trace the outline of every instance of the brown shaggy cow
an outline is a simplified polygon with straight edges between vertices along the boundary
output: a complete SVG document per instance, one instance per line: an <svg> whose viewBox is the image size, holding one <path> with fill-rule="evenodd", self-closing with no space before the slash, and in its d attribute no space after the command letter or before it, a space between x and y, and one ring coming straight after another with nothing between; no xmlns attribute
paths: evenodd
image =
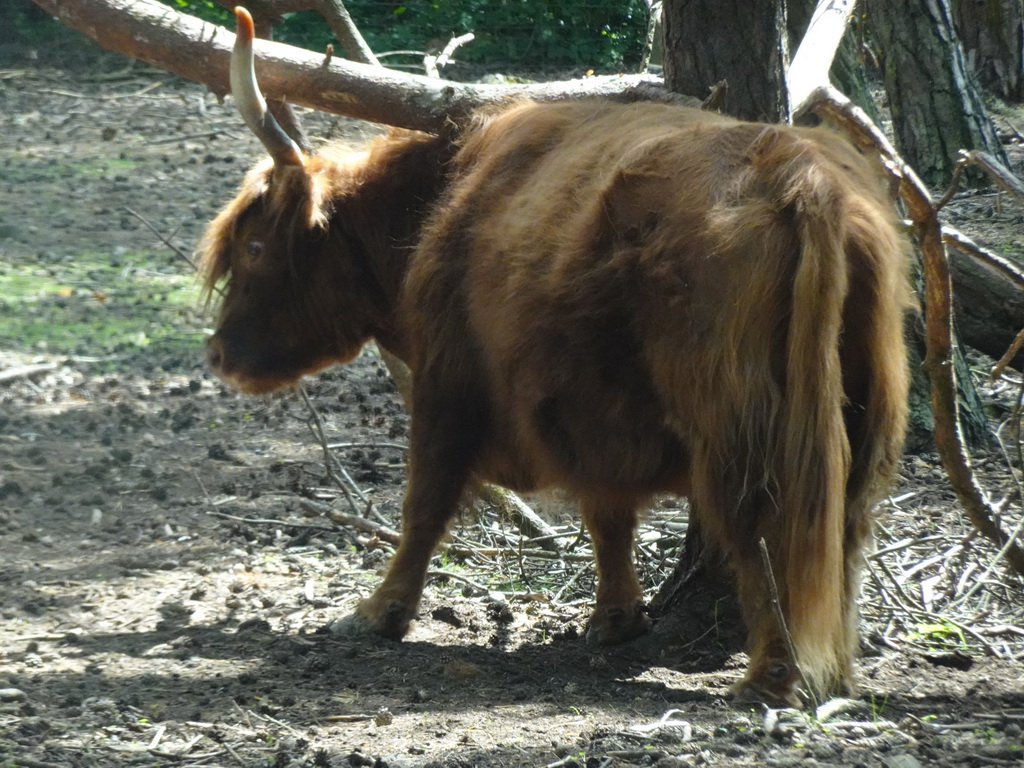
<svg viewBox="0 0 1024 768"><path fill-rule="evenodd" d="M323 150L308 157L267 127L241 33L234 85L243 112L275 157L249 172L238 195L209 227L203 265L208 288L224 283L219 322L208 348L209 364L224 380L249 393L268 392L333 363L352 360L371 337L410 365L414 380L409 475L400 546L383 582L358 612L383 637L401 638L417 612L428 564L468 485L482 478L520 491L558 485L577 494L596 552L599 580L589 637L604 644L628 640L649 627L631 554L638 512L655 492L683 494L734 575L750 638L750 666L738 690L744 699L798 704L801 684L818 695L850 689L856 638L856 597L861 554L870 532L870 511L895 471L904 431L907 376L901 323L909 292L904 273L904 245L877 173L858 152L826 130L766 126L674 106L587 101L555 104L524 103L478 118L457 140L399 131L376 141L363 154ZM799 668L793 666L772 608L757 544L765 538Z"/></svg>

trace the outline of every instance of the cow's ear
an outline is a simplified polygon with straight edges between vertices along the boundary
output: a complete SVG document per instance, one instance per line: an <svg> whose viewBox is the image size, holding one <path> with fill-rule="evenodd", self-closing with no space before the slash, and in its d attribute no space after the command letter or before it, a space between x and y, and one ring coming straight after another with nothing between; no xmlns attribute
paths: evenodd
<svg viewBox="0 0 1024 768"><path fill-rule="evenodd" d="M333 212L334 188L329 174L321 172L308 174L309 181L308 196L307 226L311 229L326 230Z"/></svg>
<svg viewBox="0 0 1024 768"><path fill-rule="evenodd" d="M292 225L307 229L326 229L332 212L332 186L330 175L308 160L304 160L300 165L275 165L272 170L272 177L269 184L268 195L271 211L280 220L291 221Z"/></svg>

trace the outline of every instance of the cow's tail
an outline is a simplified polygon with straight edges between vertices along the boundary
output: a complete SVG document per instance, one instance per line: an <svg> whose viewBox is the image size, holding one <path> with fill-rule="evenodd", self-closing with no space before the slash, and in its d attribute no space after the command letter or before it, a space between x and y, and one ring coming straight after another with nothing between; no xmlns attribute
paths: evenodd
<svg viewBox="0 0 1024 768"><path fill-rule="evenodd" d="M900 296L900 247L889 204L864 170L864 160L844 164L812 142L765 139L774 158L763 158L780 174L778 192L794 223L799 253L793 276L791 304L775 469L779 485L780 537L775 543L774 566L781 574L780 592L805 686L818 696L850 688L857 633L853 602L870 501L860 492L856 510L850 509L850 490L877 490L895 464L903 431L899 371L904 368L900 317L906 297ZM850 366L863 367L851 376L864 386L850 403ZM851 512L866 519L850 520ZM856 423L855 435L847 428Z"/></svg>
<svg viewBox="0 0 1024 768"><path fill-rule="evenodd" d="M782 523L777 566L783 575L786 615L805 684L816 693L830 689L846 672L840 649L848 645L842 599L845 589L843 538L845 510L845 484L850 464L850 451L845 432L842 409L844 396L839 348L843 307L849 286L840 211L842 203L834 187L812 162L794 166L788 189L796 221L800 255L794 275L786 360L781 443L778 456Z"/></svg>

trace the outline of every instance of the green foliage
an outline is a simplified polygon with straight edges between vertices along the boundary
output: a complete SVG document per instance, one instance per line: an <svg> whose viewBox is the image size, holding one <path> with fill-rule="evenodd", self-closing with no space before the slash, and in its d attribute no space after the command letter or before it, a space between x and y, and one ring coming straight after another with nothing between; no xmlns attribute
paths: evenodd
<svg viewBox="0 0 1024 768"><path fill-rule="evenodd" d="M166 358L191 359L201 347L202 336L195 308L199 305L197 280L172 268L154 268L153 261L147 254L125 254L124 260L138 265L113 264L109 253L77 253L72 260L55 255L50 258L18 259L9 256L0 263L0 345L10 349L31 350L101 359L96 369L114 369L139 364L143 357L156 364Z"/></svg>
<svg viewBox="0 0 1024 768"><path fill-rule="evenodd" d="M378 0L349 0L348 7L376 52L411 48L417 50L443 47L451 37L469 32L475 33L476 39L457 54L462 60L485 64L541 66L578 66L617 68L639 61L647 20L646 6L638 0L425 0L385 3Z"/></svg>
<svg viewBox="0 0 1024 768"><path fill-rule="evenodd" d="M39 352L90 359L93 372L162 367L169 361L198 360L203 341L201 306L198 282L191 270L163 250L93 251L83 247L72 237L65 243L25 250L13 244L33 242L32 232L16 212L0 204L0 348L28 353ZM128 159L68 159L51 164L45 155L29 157L16 150L0 150L0 162L6 183L29 189L39 185L50 190L92 183L106 174L135 172L135 162ZM40 206L53 211L61 202L45 192L38 196ZM76 228L85 221L76 217Z"/></svg>
<svg viewBox="0 0 1024 768"><path fill-rule="evenodd" d="M64 37L71 37L76 34L52 18L31 0L0 0L0 44L23 44L36 45Z"/></svg>
<svg viewBox="0 0 1024 768"><path fill-rule="evenodd" d="M459 49L457 56L461 61L491 68L558 68L581 67L616 71L639 64L647 22L646 4L641 0L354 0L347 0L346 6L369 45L378 54L396 51L439 51L453 37L473 31L476 40ZM307 12L287 15L285 23L275 29L275 39L321 51L334 38L318 15ZM182 11L219 24L231 24L229 13L213 0L161 0Z"/></svg>
<svg viewBox="0 0 1024 768"><path fill-rule="evenodd" d="M228 9L213 0L159 0L165 4L173 6L182 12L210 22L226 25L233 25L233 15Z"/></svg>
<svg viewBox="0 0 1024 768"><path fill-rule="evenodd" d="M954 648L963 650L967 648L967 638L962 628L955 623L941 619L933 623L922 623L917 625L915 631L908 632L906 636L908 640L920 642L927 646L939 649Z"/></svg>

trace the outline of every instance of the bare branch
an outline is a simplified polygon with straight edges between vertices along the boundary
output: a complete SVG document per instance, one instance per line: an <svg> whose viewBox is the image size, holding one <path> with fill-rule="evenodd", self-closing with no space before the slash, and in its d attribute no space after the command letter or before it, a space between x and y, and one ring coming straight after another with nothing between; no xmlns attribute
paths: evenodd
<svg viewBox="0 0 1024 768"><path fill-rule="evenodd" d="M980 150L961 150L961 156L967 163L976 165L985 171L997 186L1015 197L1018 203L1024 205L1024 183L990 154Z"/></svg>
<svg viewBox="0 0 1024 768"><path fill-rule="evenodd" d="M460 46L470 42L475 39L474 33L469 33L452 38L438 56L428 55L424 57L424 67L428 75L432 77L440 77L440 71L449 61L455 50Z"/></svg>
<svg viewBox="0 0 1024 768"><path fill-rule="evenodd" d="M301 507L316 514L324 515L334 522L368 533L389 544L396 546L400 543L400 534L387 526L372 521L362 516L346 514L329 505L303 498L298 500Z"/></svg>
<svg viewBox="0 0 1024 768"><path fill-rule="evenodd" d="M188 255L176 246L155 227L151 222L131 208L126 206L124 210L131 215L136 218L159 239L173 252L190 266L193 271L198 271L197 266Z"/></svg>
<svg viewBox="0 0 1024 768"><path fill-rule="evenodd" d="M233 11L236 6L242 5L249 10L257 21L260 36L270 38L260 25L260 21L270 27L280 23L284 15L304 11L313 11L318 13L326 22L340 43L348 59L361 63L375 65L379 63L356 26L342 0L241 0L216 0L219 4Z"/></svg>
<svg viewBox="0 0 1024 768"><path fill-rule="evenodd" d="M990 380L994 380L998 379L1016 356L1024 343L1024 328L1017 335L1004 354L990 372Z"/></svg>
<svg viewBox="0 0 1024 768"><path fill-rule="evenodd" d="M796 671L803 682L803 676L793 639L786 622L770 556L766 540L762 537L759 541L759 549L767 588L772 609L777 625L778 630L783 637L786 654L785 663ZM815 691L810 690L809 694L814 698L813 704L816 708L821 702L816 700Z"/></svg>
<svg viewBox="0 0 1024 768"><path fill-rule="evenodd" d="M494 485L484 483L477 490L477 496L484 503L494 507L502 517L516 525L526 536L544 539L538 544L543 548L553 552L560 552L557 532L546 523L541 517L514 492ZM407 411L412 412L412 390L413 384L412 373L406 364L378 343L377 350L396 385Z"/></svg>
<svg viewBox="0 0 1024 768"><path fill-rule="evenodd" d="M865 114L842 94L831 87L818 87L812 95L812 108L848 132L858 142L876 149L898 181L900 194L910 213L923 259L925 291L927 353L924 365L930 377L933 415L935 423L935 442L952 487L976 529L1004 551L1006 559L1015 574L1024 575L1024 551L1018 542L1004 532L998 522L998 512L976 480L960 429L954 367L952 363L952 335L951 282L948 258L936 209L924 184Z"/></svg>
<svg viewBox="0 0 1024 768"><path fill-rule="evenodd" d="M499 512L500 516L513 524L528 537L536 539L541 548L554 552L562 552L557 540L563 538L550 526L528 505L515 493L502 487L490 484L484 484L478 489L477 494L481 501L492 506Z"/></svg>
<svg viewBox="0 0 1024 768"><path fill-rule="evenodd" d="M359 508L356 504L354 494L358 494L364 502L370 503L354 483L345 482L350 479L337 462L329 448L322 418L309 397L303 385L299 382L297 389L310 415L311 421L310 427L319 442L324 455L324 465L328 476L337 487L342 490L348 502L354 511L359 512ZM344 479L334 469L341 469Z"/></svg>
<svg viewBox="0 0 1024 768"><path fill-rule="evenodd" d="M339 0L321 0L319 10L338 39L347 57L352 60L378 67L380 63L361 34L343 3Z"/></svg>

